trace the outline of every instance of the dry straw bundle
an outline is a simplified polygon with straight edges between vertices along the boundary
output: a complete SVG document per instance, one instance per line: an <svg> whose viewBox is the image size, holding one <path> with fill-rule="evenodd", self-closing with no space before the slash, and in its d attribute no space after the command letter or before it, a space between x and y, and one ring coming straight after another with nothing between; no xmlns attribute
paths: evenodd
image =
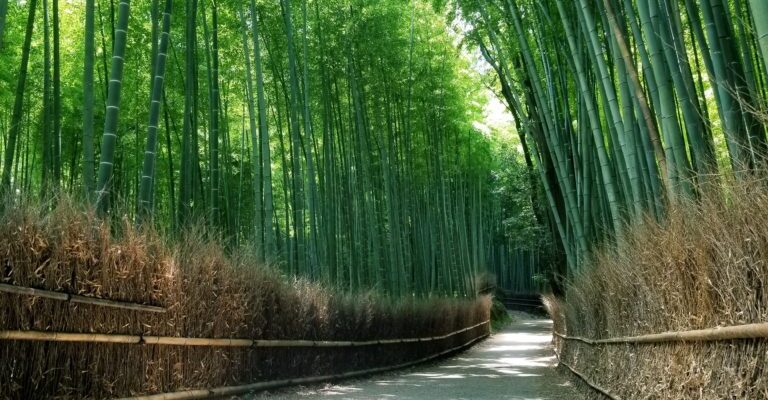
<svg viewBox="0 0 768 400"><path fill-rule="evenodd" d="M442 300L393 302L374 295L343 295L304 281L288 282L244 251L232 256L198 230L171 244L152 230L138 230L126 221L114 235L109 227L66 199L52 208L17 204L5 207L0 214L0 283L92 297L165 307L164 313L117 309L40 297L0 292L0 330L6 330L268 340L379 340L443 335L489 319L489 301L485 298L475 301ZM351 348L252 348L192 347L168 345L63 343L39 341L0 341L0 398L106 398L177 391L185 389L244 385L261 381L333 374L406 363L464 344L485 333L485 329L469 331L434 342Z"/></svg>

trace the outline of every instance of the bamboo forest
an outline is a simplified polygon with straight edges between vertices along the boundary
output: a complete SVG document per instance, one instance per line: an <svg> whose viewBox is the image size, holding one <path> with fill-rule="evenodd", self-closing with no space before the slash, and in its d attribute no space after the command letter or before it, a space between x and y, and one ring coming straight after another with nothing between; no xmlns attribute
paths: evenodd
<svg viewBox="0 0 768 400"><path fill-rule="evenodd" d="M347 399L755 399L768 397L768 371L763 367L768 339L768 0L0 0L0 399L60 398L183 399L241 396L248 399L342 398Z"/></svg>

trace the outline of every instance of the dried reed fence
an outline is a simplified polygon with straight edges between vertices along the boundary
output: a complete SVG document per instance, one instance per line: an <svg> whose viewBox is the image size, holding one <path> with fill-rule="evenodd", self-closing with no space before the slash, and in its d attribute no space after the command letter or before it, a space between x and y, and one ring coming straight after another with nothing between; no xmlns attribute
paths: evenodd
<svg viewBox="0 0 768 400"><path fill-rule="evenodd" d="M436 299L396 301L370 293L342 294L305 281L290 281L263 265L244 248L230 256L206 233L193 230L172 243L151 230L136 230L129 221L120 226L108 226L69 202L60 200L55 207L6 206L0 214L0 284L37 289L36 294L0 291L0 330L9 338L22 332L35 332L42 340L0 340L0 399L69 398L110 398L176 392L192 388L236 387L261 382L298 379L309 376L336 375L410 362L452 349L486 334L487 324L463 331L489 319L490 300L485 296L474 300ZM190 344L211 338L229 343L239 340L260 343L301 340L305 347L217 346L149 345L150 338L185 338ZM315 345L322 342L378 342L427 337L439 340L345 347ZM108 342L90 343L95 335L141 337L143 345ZM161 307L166 312L150 312L144 307L126 309L107 306L106 301ZM88 342L49 341L57 333L80 336ZM77 296L100 300L87 302L72 301Z"/></svg>
<svg viewBox="0 0 768 400"><path fill-rule="evenodd" d="M703 198L673 207L664 222L647 221L626 233L620 243L595 254L589 267L569 284L565 299L547 298L545 304L555 323L555 345L564 364L616 399L753 399L768 398L768 339L768 220L768 195L763 181L745 184L728 184L712 197L704 193ZM606 395L590 390L582 381L578 385L590 396L601 399Z"/></svg>
<svg viewBox="0 0 768 400"><path fill-rule="evenodd" d="M712 328L677 332L668 332L636 336L611 338L597 340L593 339L575 336L569 336L556 331L552 333L557 338L567 341L574 341L584 343L591 346L629 344L635 345L673 343L678 342L708 342L753 339L768 339L768 323L759 323L736 326ZM592 380L565 362L561 360L558 353L559 363L567 368L585 384L594 390L613 400L620 400L621 398L611 393L606 389L592 382Z"/></svg>

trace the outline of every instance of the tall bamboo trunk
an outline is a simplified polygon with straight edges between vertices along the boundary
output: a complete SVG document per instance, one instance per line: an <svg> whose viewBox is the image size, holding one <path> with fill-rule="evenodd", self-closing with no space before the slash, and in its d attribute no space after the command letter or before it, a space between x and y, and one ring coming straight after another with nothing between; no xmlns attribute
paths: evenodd
<svg viewBox="0 0 768 400"><path fill-rule="evenodd" d="M130 8L130 0L120 0L117 24L115 30L115 40L113 48L112 63L109 84L109 95L107 101L104 130L102 138L101 153L96 194L96 208L103 215L109 211L111 189L117 142L117 131L125 52L126 47L128 23Z"/></svg>
<svg viewBox="0 0 768 400"><path fill-rule="evenodd" d="M268 257L273 256L276 251L276 244L274 224L274 206L272 182L272 168L270 140L266 100L264 85L260 38L260 27L261 23L256 12L255 0L251 0L250 7L253 23L253 35L255 64L257 84L257 102L259 114L259 127L261 158L260 156L262 180L261 184L264 198L263 218L261 226L264 231L264 255Z"/></svg>
<svg viewBox="0 0 768 400"><path fill-rule="evenodd" d="M147 126L147 136L143 162L143 166L139 192L137 222L152 214L154 206L153 196L155 185L157 150L157 136L161 105L164 89L165 72L171 24L172 0L166 0L162 18L162 30L153 69L154 73L149 110L150 108L149 120Z"/></svg>
<svg viewBox="0 0 768 400"><path fill-rule="evenodd" d="M182 139L180 175L180 190L178 216L179 223L183 225L187 223L192 215L192 207L194 195L194 189L196 157L193 153L197 149L195 145L196 135L196 114L197 110L195 96L196 98L196 32L197 0L186 0L185 55L184 117Z"/></svg>
<svg viewBox="0 0 768 400"><path fill-rule="evenodd" d="M761 0L749 0L749 2L758 42L764 65L764 70L766 73L766 79L768 79L768 2ZM0 21L0 35L2 35L2 21ZM1 41L1 36L0 39L0 46L2 46Z"/></svg>
<svg viewBox="0 0 768 400"><path fill-rule="evenodd" d="M4 41L3 43L4 38L5 28L7 16L8 6L8 0L0 0L0 50L4 49Z"/></svg>
<svg viewBox="0 0 768 400"><path fill-rule="evenodd" d="M95 189L94 171L95 173L94 146L94 72L95 50L95 0L86 0L84 44L84 64L83 91L84 95L83 108L83 180L86 197L89 201L93 200L93 196Z"/></svg>
<svg viewBox="0 0 768 400"><path fill-rule="evenodd" d="M60 185L62 177L62 163L61 100L61 73L60 50L60 36L59 9L58 0L52 0L53 46L53 71L52 114L53 128L52 156L53 184L56 188Z"/></svg>
<svg viewBox="0 0 768 400"><path fill-rule="evenodd" d="M263 188L261 178L261 166L259 150L258 129L256 117L251 60L251 54L248 43L248 28L244 8L238 11L241 24L242 45L245 56L246 86L245 85L246 92L248 116L248 130L250 134L252 174L253 174L252 181L254 192L253 225L256 244L263 257L264 236L263 227L263 210L262 206L263 192ZM252 16L252 24L256 24L255 16ZM243 135L246 134L244 129Z"/></svg>
<svg viewBox="0 0 768 400"><path fill-rule="evenodd" d="M295 249L294 261L298 271L305 272L306 264L304 260L306 256L305 251L304 206L303 179L301 159L301 133L299 117L299 94L298 73L294 45L291 6L291 0L281 0L283 11L283 16L286 33L290 90L289 97L290 101L289 112L290 132L292 140L291 149L291 169L292 177L291 190L293 214Z"/></svg>
<svg viewBox="0 0 768 400"><path fill-rule="evenodd" d="M0 184L0 195L6 194L11 189L12 177L12 171L18 138L21 131L22 125L24 96L31 44L36 12L37 0L30 0L28 4L29 9L22 51L21 65L20 64L13 110L10 125L8 137L6 144L4 153L2 177Z"/></svg>

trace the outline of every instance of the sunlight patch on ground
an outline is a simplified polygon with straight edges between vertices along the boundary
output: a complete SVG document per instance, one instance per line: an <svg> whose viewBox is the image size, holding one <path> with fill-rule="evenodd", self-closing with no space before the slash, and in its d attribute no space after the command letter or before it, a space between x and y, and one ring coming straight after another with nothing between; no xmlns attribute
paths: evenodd
<svg viewBox="0 0 768 400"><path fill-rule="evenodd" d="M301 390L296 393L300 396L333 396L348 395L361 392L364 390L353 386L349 386L333 385L317 390Z"/></svg>
<svg viewBox="0 0 768 400"><path fill-rule="evenodd" d="M554 324L553 320L546 319L542 319L540 320L532 320L527 322L523 322L522 325L525 326L547 326L552 325Z"/></svg>
<svg viewBox="0 0 768 400"><path fill-rule="evenodd" d="M551 342L551 336L547 335L524 333L510 333L506 334L499 334L498 337L497 342L504 345L511 344L538 344L545 345Z"/></svg>
<svg viewBox="0 0 768 400"><path fill-rule="evenodd" d="M401 386L416 387L420 387L425 386L420 382L414 382L410 380L403 379L399 380L379 381L375 381L375 385L380 386Z"/></svg>
<svg viewBox="0 0 768 400"><path fill-rule="evenodd" d="M537 350L541 349L541 345L527 345L513 345L495 346L486 350L486 351L491 352L499 352L520 351L526 351Z"/></svg>

